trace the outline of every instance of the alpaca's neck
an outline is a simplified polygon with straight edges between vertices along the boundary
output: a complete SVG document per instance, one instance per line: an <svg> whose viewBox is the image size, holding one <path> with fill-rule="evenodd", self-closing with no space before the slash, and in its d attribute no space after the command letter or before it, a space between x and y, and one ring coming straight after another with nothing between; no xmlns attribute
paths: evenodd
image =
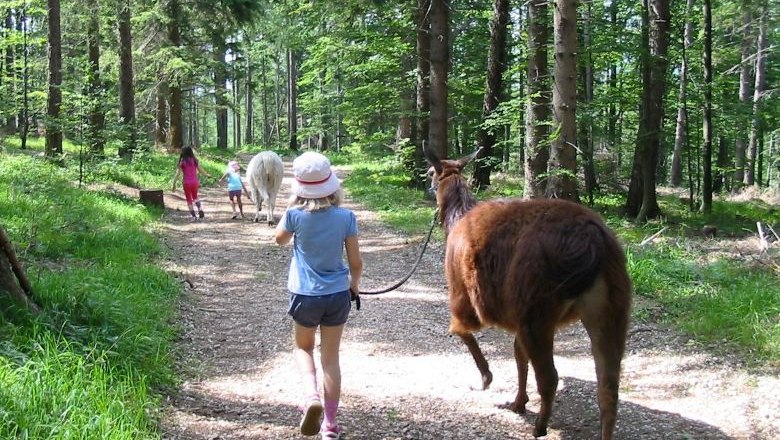
<svg viewBox="0 0 780 440"><path fill-rule="evenodd" d="M440 209L440 221L447 235L450 231L461 218L477 204L476 200L468 188L465 180L458 175L457 178L447 179L439 189L441 193L439 211Z"/></svg>

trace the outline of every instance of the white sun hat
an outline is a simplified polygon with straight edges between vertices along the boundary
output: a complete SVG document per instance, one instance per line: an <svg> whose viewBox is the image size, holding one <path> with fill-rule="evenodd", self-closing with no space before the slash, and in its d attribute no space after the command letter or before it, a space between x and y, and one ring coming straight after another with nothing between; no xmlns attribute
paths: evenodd
<svg viewBox="0 0 780 440"><path fill-rule="evenodd" d="M316 152L306 152L294 159L292 168L294 180L292 184L292 192L299 197L309 199L318 199L327 197L336 192L340 186L340 181L332 171L330 162L326 156Z"/></svg>

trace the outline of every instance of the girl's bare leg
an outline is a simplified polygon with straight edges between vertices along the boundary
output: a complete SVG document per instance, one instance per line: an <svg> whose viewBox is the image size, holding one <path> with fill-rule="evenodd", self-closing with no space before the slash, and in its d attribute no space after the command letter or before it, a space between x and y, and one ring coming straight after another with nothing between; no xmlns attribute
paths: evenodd
<svg viewBox="0 0 780 440"><path fill-rule="evenodd" d="M315 343L316 328L308 328L295 323L294 326L294 339L295 343L294 354L298 368L302 378L305 391L302 409L303 413L300 425L301 433L305 435L314 435L318 433L320 428L320 421L323 411L323 406L320 401L317 384L316 375L316 370L313 357L313 351Z"/></svg>
<svg viewBox="0 0 780 440"><path fill-rule="evenodd" d="M339 352L344 325L337 326L321 326L321 343L320 350L324 382L324 396L325 416L322 424L327 427L336 427L336 414L339 403L341 390L341 378Z"/></svg>

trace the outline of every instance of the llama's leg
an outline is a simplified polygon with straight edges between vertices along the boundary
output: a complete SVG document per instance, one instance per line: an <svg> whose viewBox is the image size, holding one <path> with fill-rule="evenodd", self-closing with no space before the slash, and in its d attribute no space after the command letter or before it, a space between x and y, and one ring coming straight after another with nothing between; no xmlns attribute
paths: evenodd
<svg viewBox="0 0 780 440"><path fill-rule="evenodd" d="M600 412L601 434L601 440L612 440L616 421L621 363L624 351L629 313L628 307L624 310L616 310L614 305L606 301L588 303L581 312L581 320L591 340L591 349L595 364L597 379L597 394Z"/></svg>
<svg viewBox="0 0 780 440"><path fill-rule="evenodd" d="M487 389L492 381L492 374L489 369L489 366L475 338L472 333L457 333L457 334L465 344L469 350L481 374L482 380L482 385L483 389Z"/></svg>
<svg viewBox="0 0 780 440"><path fill-rule="evenodd" d="M541 404L538 416L537 416L533 433L535 437L546 436L547 428L552 409L558 382L558 374L554 364L553 355L554 323L541 318L527 324L518 334L534 369L537 385L537 390L541 399Z"/></svg>
<svg viewBox="0 0 780 440"><path fill-rule="evenodd" d="M273 226L275 223L275 219L274 215L276 199L276 193L270 190L269 197L267 203L268 217L267 221L269 226Z"/></svg>
<svg viewBox="0 0 780 440"><path fill-rule="evenodd" d="M524 414L526 411L526 405L529 399L527 393L528 362L528 358L526 354L520 338L517 335L514 340L514 352L518 376L518 390L514 402L507 403L506 408L519 414Z"/></svg>
<svg viewBox="0 0 780 440"><path fill-rule="evenodd" d="M267 188L267 184L266 182L266 187L262 189L261 190L261 195L262 199L266 202L266 210L265 214L266 218L266 222L270 223L273 219L270 216L270 200L269 193ZM259 218L259 213L258 216Z"/></svg>
<svg viewBox="0 0 780 440"><path fill-rule="evenodd" d="M254 201L255 207L255 216L253 221L258 223L260 214L262 207L262 200L259 189L254 185L252 187L252 197Z"/></svg>

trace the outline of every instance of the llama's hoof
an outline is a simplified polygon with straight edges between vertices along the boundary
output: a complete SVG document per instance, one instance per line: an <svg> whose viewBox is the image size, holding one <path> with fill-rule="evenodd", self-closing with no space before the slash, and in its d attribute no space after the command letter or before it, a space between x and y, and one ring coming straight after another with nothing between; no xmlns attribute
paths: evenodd
<svg viewBox="0 0 780 440"><path fill-rule="evenodd" d="M482 375L482 384L483 388L482 389L484 390L488 388L492 382L493 378L491 371L487 371L486 373Z"/></svg>
<svg viewBox="0 0 780 440"><path fill-rule="evenodd" d="M503 405L499 405L500 408L509 410L517 414L526 414L526 404L528 400L527 398L523 399L521 398L520 400L516 400L511 402L507 402Z"/></svg>
<svg viewBox="0 0 780 440"><path fill-rule="evenodd" d="M259 219L258 218L254 218L253 221L254 223L258 223L259 221Z"/></svg>

